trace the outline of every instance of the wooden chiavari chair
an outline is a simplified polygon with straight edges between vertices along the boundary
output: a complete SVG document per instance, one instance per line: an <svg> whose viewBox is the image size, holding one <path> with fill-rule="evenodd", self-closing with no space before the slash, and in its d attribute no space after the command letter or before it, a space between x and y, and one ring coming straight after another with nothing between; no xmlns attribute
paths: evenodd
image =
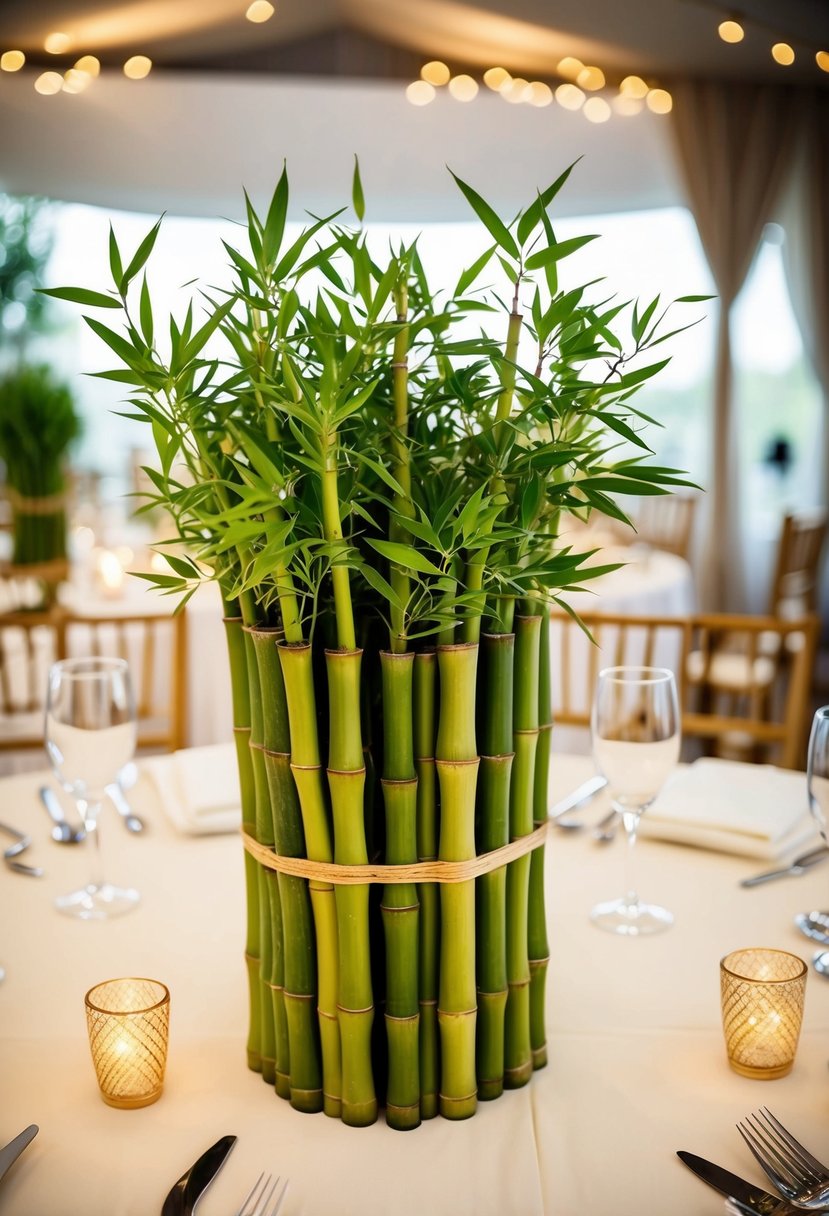
<svg viewBox="0 0 829 1216"><path fill-rule="evenodd" d="M553 718L558 726L589 727L593 693L600 668L622 665L665 666L676 672L684 740L699 740L706 751L793 768L803 767L808 709L808 692L819 623L815 616L789 621L774 618L702 613L683 618L584 613L581 618L597 645L586 640L578 624L565 614L554 613L552 647ZM776 637L788 660L784 663L763 652L762 642L767 633ZM722 670L723 657L734 663L731 680ZM717 663L720 667L717 682L712 682L711 673Z"/></svg>

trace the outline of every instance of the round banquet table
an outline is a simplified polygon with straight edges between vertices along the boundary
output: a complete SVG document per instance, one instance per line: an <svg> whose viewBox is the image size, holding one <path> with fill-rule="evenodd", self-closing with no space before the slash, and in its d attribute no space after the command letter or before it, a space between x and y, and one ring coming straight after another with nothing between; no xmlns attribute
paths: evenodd
<svg viewBox="0 0 829 1216"><path fill-rule="evenodd" d="M58 916L50 900L86 877L86 851L55 845L35 793L42 778L29 773L0 781L3 817L33 834L29 859L44 864L46 875L38 881L0 869L0 959L7 972L0 989L0 1143L34 1122L41 1132L0 1183L0 1210L8 1216L156 1216L171 1185L206 1148L227 1132L238 1135L237 1145L198 1209L199 1216L229 1216L262 1169L288 1175L292 1183L281 1216L649 1216L705 1216L723 1212L723 1200L680 1165L674 1151L686 1148L760 1184L763 1178L735 1130L735 1121L765 1103L820 1156L829 1160L829 982L809 974L803 1031L793 1072L772 1084L758 1084L728 1070L720 1027L718 961L728 950L748 945L780 947L810 958L814 947L793 928L796 911L829 905L829 869L818 867L804 876L747 890L737 880L763 866L745 859L642 839L638 847L640 890L674 910L676 925L661 937L627 940L597 931L587 918L594 901L618 894L622 876L622 846L598 847L587 833L552 832L545 852L551 957L548 978L548 1066L464 1123L432 1120L404 1136L379 1123L357 1131L325 1117L297 1114L245 1066L246 997L242 849L234 835L186 837L174 832L145 773L130 796L150 825L143 837L129 836L112 814L102 822L106 874L139 887L143 902L133 914L110 922L84 923ZM134 1111L111 1110L99 1098L86 1037L82 996L91 985L118 975L146 975L166 981L172 992L170 1049L164 1096L154 1105ZM550 795L559 799L593 770L584 757L557 756ZM601 796L585 812L591 823L607 808Z"/></svg>

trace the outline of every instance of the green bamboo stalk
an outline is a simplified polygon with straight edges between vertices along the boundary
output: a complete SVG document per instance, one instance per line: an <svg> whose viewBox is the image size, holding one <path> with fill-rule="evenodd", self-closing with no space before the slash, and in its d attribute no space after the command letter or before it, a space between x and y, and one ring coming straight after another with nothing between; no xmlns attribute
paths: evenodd
<svg viewBox="0 0 829 1216"><path fill-rule="evenodd" d="M511 771L513 762L513 690L514 634L484 634L482 678L479 682L479 699L483 707L480 740L481 752L476 841L478 854L488 852L508 844ZM478 1091L480 1099L494 1099L503 1092L505 1012L508 994L506 952L506 866L480 877L476 882L477 938L476 942L478 1003L477 1052Z"/></svg>
<svg viewBox="0 0 829 1216"><path fill-rule="evenodd" d="M371 1035L374 1016L369 929L369 884L341 885L335 889L339 951L339 987L338 1008L342 1053L342 1119L351 1126L365 1126L377 1120L377 1105L371 1061ZM330 729L328 778L334 827L334 860L339 864L368 864L363 803L365 778L360 711L360 677L362 650L326 650L329 697Z"/></svg>
<svg viewBox="0 0 829 1216"><path fill-rule="evenodd" d="M272 821L270 835L277 852L283 855L304 856L304 844L296 792L289 764L290 737L284 688L276 645L283 635L281 629L260 628L250 630L257 661L263 713L263 752ZM296 971L292 958L294 953L313 956L314 942L307 899L301 900L306 885L302 880L271 872L268 876L272 931L271 968L268 974L263 961L262 971L270 993L273 1010L275 1054L275 1088L278 1095L289 1100L291 1095L290 1072L290 1038L285 1003L285 954L291 955L289 966L293 982ZM291 884L299 885L299 913L289 914L296 901L286 889ZM299 1046L300 1056L309 1049Z"/></svg>
<svg viewBox="0 0 829 1216"><path fill-rule="evenodd" d="M414 512L411 493L411 476L408 440L408 366L409 326L405 323L408 315L408 259L401 259L394 291L396 317L399 327L394 338L392 370L394 412L394 428L391 438L394 475L404 493L395 495L394 506L400 514L412 516ZM390 645L393 652L402 653L407 647L405 611L410 595L410 576L404 568L392 562L390 570L390 581L400 604L390 604L391 627L390 632ZM407 535L400 524L392 520L389 532L390 541L407 541Z"/></svg>
<svg viewBox="0 0 829 1216"><path fill-rule="evenodd" d="M224 622L230 669L234 735L241 794L242 826L249 835L256 836L256 801L250 747L250 699L242 617L232 614L232 604L226 601ZM255 1071L261 1071L261 1060L260 943L258 877L259 866L253 857L245 851L244 858L247 915L246 928L245 955L249 995L249 1026L247 1042L247 1066Z"/></svg>
<svg viewBox="0 0 829 1216"><path fill-rule="evenodd" d="M440 1110L445 1118L462 1119L474 1115L477 1105L476 1056L475 879L440 886L441 940L438 1018L441 1038L441 1077ZM436 760L441 802L439 856L441 860L466 860L475 856L475 797L479 762L475 739L476 674L478 651L476 643L437 647L440 681L440 707L436 748Z"/></svg>
<svg viewBox="0 0 829 1216"><path fill-rule="evenodd" d="M415 883L385 885L381 905L386 947L386 1005L385 1020L388 1048L389 1074L386 1099L386 1118L388 1125L402 1131L420 1125L420 1101L418 959L419 902ZM414 654L381 653L383 721L384 727L384 777L382 783L385 807L386 837L386 860L388 864L409 864L417 861L417 778L414 765L413 711L413 680Z"/></svg>
<svg viewBox="0 0 829 1216"><path fill-rule="evenodd" d="M251 726L249 743L255 794L255 839L267 847L273 847L273 822L264 756L264 714L257 658L251 631L253 626L245 624L243 633L248 674ZM269 984L274 965L270 883L267 869L260 865L258 869L258 888L260 939L259 986L261 1041L261 1069L263 1078L269 1085L276 1085L276 1056L274 1010Z"/></svg>
<svg viewBox="0 0 829 1216"><path fill-rule="evenodd" d="M526 855L510 863L507 872L507 916L506 920L508 993L505 1024L505 1086L513 1089L527 1083L533 1071L530 1036L528 934L528 912L530 857ZM538 733L540 616L516 616L513 733L515 757L513 768L510 803L510 837L514 840L533 831L533 790Z"/></svg>
<svg viewBox="0 0 829 1216"><path fill-rule="evenodd" d="M316 703L310 646L284 644L277 647L283 677L288 711L291 746L290 766L299 798L307 855L311 860L329 862L334 860L317 731ZM329 883L313 879L308 884L316 931L317 958L318 1026L322 1054L321 1071L317 1064L317 1083L312 1085L313 1071L308 1060L307 1081L302 1085L307 1109L322 1109L332 1117L340 1116L342 1088L340 1033L337 1004L338 994L338 951L334 887ZM295 991L289 1004L288 977L286 970L286 1009L293 1018L300 1018L301 998L308 993ZM292 1103L295 1079L292 1047Z"/></svg>
<svg viewBox="0 0 829 1216"><path fill-rule="evenodd" d="M417 887L420 913L418 980L420 1017L419 1038L421 1113L423 1119L433 1118L439 1113L440 1053L438 1016L440 911L440 897L437 883L421 883ZM413 686L414 749L417 778L417 856L419 861L432 861L438 858L437 775L435 761L437 656L433 650L415 655Z"/></svg>
<svg viewBox="0 0 829 1216"><path fill-rule="evenodd" d="M528 934L528 956L530 971L530 1028L533 1066L536 1070L547 1064L546 1029L546 980L549 958L545 898L545 848L542 844L531 853L529 889ZM547 822L549 778L553 725L552 714L550 614L547 604L543 607L539 653L539 732L534 779L533 818L535 828Z"/></svg>

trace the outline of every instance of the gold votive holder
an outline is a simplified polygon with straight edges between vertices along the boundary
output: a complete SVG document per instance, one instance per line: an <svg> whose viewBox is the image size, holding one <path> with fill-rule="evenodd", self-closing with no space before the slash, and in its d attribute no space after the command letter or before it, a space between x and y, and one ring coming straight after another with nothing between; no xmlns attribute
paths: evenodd
<svg viewBox="0 0 829 1216"><path fill-rule="evenodd" d="M170 993L163 983L151 979L128 977L105 981L91 988L85 995L86 1020L92 1057L103 1101L111 1106L123 1109L139 1108L155 1102L162 1092L168 1044Z"/></svg>
<svg viewBox="0 0 829 1216"><path fill-rule="evenodd" d="M720 962L721 1000L724 1037L730 1067L741 1075L755 1079L774 1079L785 1076L792 1068L801 1029L807 971L807 965L800 957L784 951L766 948L745 948L728 953Z"/></svg>

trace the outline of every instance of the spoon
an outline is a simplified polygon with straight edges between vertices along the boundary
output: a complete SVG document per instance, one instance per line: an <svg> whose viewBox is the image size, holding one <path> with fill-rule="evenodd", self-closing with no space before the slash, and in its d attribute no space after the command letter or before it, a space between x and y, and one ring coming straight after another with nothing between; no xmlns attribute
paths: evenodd
<svg viewBox="0 0 829 1216"><path fill-rule="evenodd" d="M825 978L829 978L829 951L824 951L816 954L813 959L813 965L816 971Z"/></svg>
<svg viewBox="0 0 829 1216"><path fill-rule="evenodd" d="M814 911L799 914L794 918L796 925L804 935L825 945L829 945L829 912Z"/></svg>
<svg viewBox="0 0 829 1216"><path fill-rule="evenodd" d="M605 843L612 841L614 839L621 821L621 814L614 808L595 826L592 833L594 838L598 841Z"/></svg>
<svg viewBox="0 0 829 1216"><path fill-rule="evenodd" d="M123 821L128 831L137 834L143 832L145 828L145 823L132 809L124 794L119 781L106 786L105 790Z"/></svg>
<svg viewBox="0 0 829 1216"><path fill-rule="evenodd" d="M61 804L53 789L47 786L42 786L39 790L39 796L43 804L54 824L51 833L52 839L59 843L75 844L81 842L85 837L85 831L83 827L74 828L65 818Z"/></svg>

